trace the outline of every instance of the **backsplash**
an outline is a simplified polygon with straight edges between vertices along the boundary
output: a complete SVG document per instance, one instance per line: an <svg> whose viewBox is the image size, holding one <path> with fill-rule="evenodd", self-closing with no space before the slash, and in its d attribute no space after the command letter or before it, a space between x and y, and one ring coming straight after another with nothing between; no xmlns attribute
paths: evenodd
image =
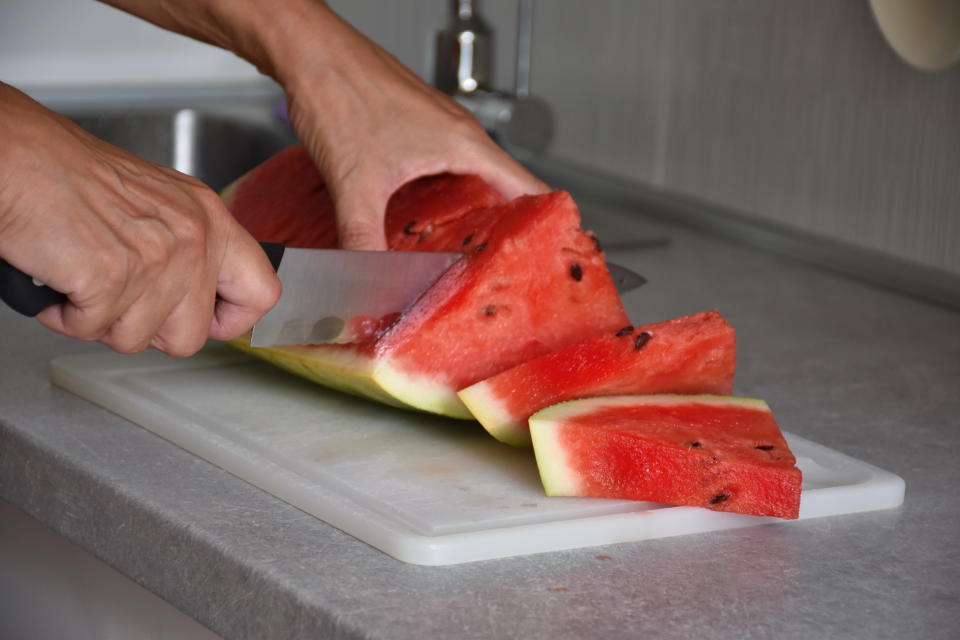
<svg viewBox="0 0 960 640"><path fill-rule="evenodd" d="M558 127L552 154L627 179L722 206L761 219L960 274L960 68L938 73L917 72L900 61L884 43L865 0L608 0L587 3L577 0L542 0L536 5L532 92L546 99L556 112ZM428 69L424 55L431 33L444 22L447 1L413 0L386 6L376 0L340 0L332 5L421 74ZM479 5L500 39L497 86L511 87L516 0L486 0Z"/></svg>
<svg viewBox="0 0 960 640"><path fill-rule="evenodd" d="M558 120L552 155L630 181L717 205L760 219L960 274L960 69L924 74L903 64L884 43L864 0L539 0L535 14L532 90L550 103ZM39 0L0 4L0 77L15 84L78 84L123 80L190 81L258 81L255 70L231 55L152 28L94 2ZM330 0L335 9L423 76L429 76L434 33L445 21L449 0ZM494 85L511 88L517 0L478 0L498 44Z"/></svg>

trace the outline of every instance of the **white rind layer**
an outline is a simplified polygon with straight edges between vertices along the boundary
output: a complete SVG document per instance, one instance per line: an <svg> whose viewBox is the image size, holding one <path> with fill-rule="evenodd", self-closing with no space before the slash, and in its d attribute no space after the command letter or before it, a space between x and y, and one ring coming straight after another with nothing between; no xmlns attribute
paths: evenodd
<svg viewBox="0 0 960 640"><path fill-rule="evenodd" d="M546 496L574 496L579 495L578 475L569 467L567 453L560 441L559 434L564 427L563 422L546 419L537 419L532 416L529 422L531 438L539 473Z"/></svg>
<svg viewBox="0 0 960 640"><path fill-rule="evenodd" d="M565 401L545 408L531 416L530 420L565 420L592 413L603 407L621 407L651 405L660 406L670 406L696 404L716 406L739 406L769 412L770 408L765 401L759 399L734 396L666 394L652 394L650 395L600 396L592 398Z"/></svg>
<svg viewBox="0 0 960 640"><path fill-rule="evenodd" d="M581 416L590 414L607 407L625 407L642 405L661 406L701 404L726 407L737 406L770 412L769 407L765 401L758 399L728 396L659 394L655 395L609 396L575 400L559 403L533 414L529 420L530 433L541 480L547 496L581 496L579 489L579 474L570 468L567 451L559 437L565 426L566 421Z"/></svg>
<svg viewBox="0 0 960 640"><path fill-rule="evenodd" d="M463 403L452 388L427 376L414 376L396 369L387 362L378 365L373 373L373 379L384 392L405 404L424 411L462 419L473 420L474 416Z"/></svg>
<svg viewBox="0 0 960 640"><path fill-rule="evenodd" d="M509 445L531 447L531 441L527 425L516 420L514 415L507 410L505 404L495 395L491 391L491 387L487 382L482 381L457 392L459 397L466 407L488 432L498 440Z"/></svg>

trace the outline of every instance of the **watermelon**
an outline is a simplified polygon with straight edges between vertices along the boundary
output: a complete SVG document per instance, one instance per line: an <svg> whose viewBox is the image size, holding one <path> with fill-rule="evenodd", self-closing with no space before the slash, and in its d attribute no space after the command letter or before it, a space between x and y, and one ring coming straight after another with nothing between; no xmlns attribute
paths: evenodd
<svg viewBox="0 0 960 640"><path fill-rule="evenodd" d="M627 326L601 336L576 343L520 364L461 390L458 395L487 431L502 442L519 446L531 446L527 419L538 410L563 401L594 396L662 393L726 395L732 393L735 368L735 331L716 310L635 327Z"/></svg>
<svg viewBox="0 0 960 640"><path fill-rule="evenodd" d="M556 404L533 415L529 422L537 464L547 495L615 498L704 507L713 510L792 519L798 518L802 475L767 404L757 399L706 395L667 395L599 397Z"/></svg>
<svg viewBox="0 0 960 640"><path fill-rule="evenodd" d="M616 330L629 322L595 238L579 228L579 212L568 193L560 191L506 201L476 176L440 175L408 183L390 199L384 226L390 250L458 251L464 254L431 288L407 308L365 323L367 329L355 331L356 339L348 343L252 348L246 338L232 344L313 381L393 405L472 420L456 391L521 362L584 339ZM228 188L222 196L237 219L257 240L281 242L293 247L326 248L337 246L333 203L307 152L298 146L278 154Z"/></svg>

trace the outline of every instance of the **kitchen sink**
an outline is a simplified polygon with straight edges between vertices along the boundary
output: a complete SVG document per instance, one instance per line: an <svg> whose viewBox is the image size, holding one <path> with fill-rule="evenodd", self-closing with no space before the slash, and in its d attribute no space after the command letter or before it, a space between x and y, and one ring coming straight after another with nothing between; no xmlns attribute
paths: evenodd
<svg viewBox="0 0 960 640"><path fill-rule="evenodd" d="M286 146L296 143L296 139L286 124L277 119L270 118L268 109L247 113L223 113L195 108L164 108L155 110L143 109L97 112L64 113L84 129L104 140L146 159L196 177L215 190L219 190L247 171Z"/></svg>

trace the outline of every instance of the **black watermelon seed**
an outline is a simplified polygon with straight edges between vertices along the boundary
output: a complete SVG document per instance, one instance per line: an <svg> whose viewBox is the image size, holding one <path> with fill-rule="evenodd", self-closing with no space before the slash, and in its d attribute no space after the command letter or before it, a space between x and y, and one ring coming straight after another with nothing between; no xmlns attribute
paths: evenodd
<svg viewBox="0 0 960 640"><path fill-rule="evenodd" d="M712 497L708 504L714 505L722 503L730 499L731 495L727 493L722 493Z"/></svg>
<svg viewBox="0 0 960 640"><path fill-rule="evenodd" d="M468 234L464 239L462 243L462 247L467 245L471 242L473 238L473 234Z"/></svg>
<svg viewBox="0 0 960 640"><path fill-rule="evenodd" d="M764 451L770 451L774 449L774 445L759 445L754 448L756 449Z"/></svg>
<svg viewBox="0 0 960 640"><path fill-rule="evenodd" d="M476 246L475 251L479 253L480 252L481 252L486 248L487 244L488 243L484 242Z"/></svg>
<svg viewBox="0 0 960 640"><path fill-rule="evenodd" d="M326 187L326 183L321 183L317 185L312 189L312 193L320 193L324 191Z"/></svg>
<svg viewBox="0 0 960 640"><path fill-rule="evenodd" d="M496 315L497 311L496 306L491 304L492 305L487 305L484 309L484 314L487 316L492 316Z"/></svg>
<svg viewBox="0 0 960 640"><path fill-rule="evenodd" d="M690 447L693 448L698 448L702 447L702 445L699 441L695 441L690 443Z"/></svg>
<svg viewBox="0 0 960 640"><path fill-rule="evenodd" d="M403 233L407 235L413 235L416 233L413 229L417 222L416 220L411 220L403 229Z"/></svg>
<svg viewBox="0 0 960 640"><path fill-rule="evenodd" d="M638 335L636 339L634 344L635 350L640 350L648 343L652 336L649 332L644 331Z"/></svg>
<svg viewBox="0 0 960 640"><path fill-rule="evenodd" d="M599 239L597 235L591 234L590 236L594 244L596 252L600 254L603 250Z"/></svg>
<svg viewBox="0 0 960 640"><path fill-rule="evenodd" d="M583 276L583 272L582 268L578 263L574 263L570 268L570 274L572 278L576 281L581 281Z"/></svg>
<svg viewBox="0 0 960 640"><path fill-rule="evenodd" d="M629 334L633 332L634 327L629 325L614 333L616 337L621 337Z"/></svg>

